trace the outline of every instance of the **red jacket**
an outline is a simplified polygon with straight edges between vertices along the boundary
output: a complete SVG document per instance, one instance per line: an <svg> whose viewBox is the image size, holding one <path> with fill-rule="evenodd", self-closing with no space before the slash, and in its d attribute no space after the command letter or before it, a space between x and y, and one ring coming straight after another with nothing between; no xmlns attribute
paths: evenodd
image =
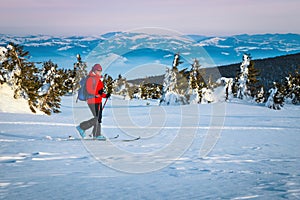
<svg viewBox="0 0 300 200"><path fill-rule="evenodd" d="M97 75L93 72L91 71L89 74L89 76L86 82L86 86L87 92L91 95L96 97L92 98L89 98L87 101L88 104L91 104L102 103L102 98L106 98L106 94L103 93L102 95L99 94L99 90L103 90L104 88L103 82L101 81L101 77Z"/></svg>

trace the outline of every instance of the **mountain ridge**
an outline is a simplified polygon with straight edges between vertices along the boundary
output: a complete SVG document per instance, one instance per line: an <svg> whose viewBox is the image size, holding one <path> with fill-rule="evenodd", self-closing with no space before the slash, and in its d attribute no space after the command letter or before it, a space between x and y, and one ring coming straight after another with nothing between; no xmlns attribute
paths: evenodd
<svg viewBox="0 0 300 200"><path fill-rule="evenodd" d="M158 72L153 69L153 74L136 74L142 77L156 75L164 73L165 67L171 65L174 53L180 53L185 61L181 68L188 68L195 58L199 59L201 65L206 68L239 63L243 54L248 53L255 59L267 58L298 53L300 52L300 35L292 33L282 34L254 34L252 35L244 34L229 36L206 36L194 34L178 36L171 36L142 33L120 32L111 32L102 35L80 36L60 36L40 35L16 36L4 34L0 34L0 46L6 46L10 41L25 47L23 48L30 53L29 61L38 62L44 62L50 60L57 64L63 68L73 68L73 65L76 61L76 55L81 54L82 60L87 62L89 67L96 62L101 63L108 74L116 78L119 74L123 74L141 65L151 63L159 64L162 66ZM131 76L126 78L133 79Z"/></svg>

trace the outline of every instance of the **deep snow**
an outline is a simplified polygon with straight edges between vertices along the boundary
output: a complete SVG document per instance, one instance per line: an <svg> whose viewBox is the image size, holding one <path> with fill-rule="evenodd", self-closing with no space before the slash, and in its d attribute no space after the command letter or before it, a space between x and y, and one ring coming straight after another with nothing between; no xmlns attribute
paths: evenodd
<svg viewBox="0 0 300 200"><path fill-rule="evenodd" d="M156 101L143 101L137 100L127 101L114 97L108 103L104 110L103 123L103 133L108 136L120 135L119 139L130 138L140 135L143 139L132 142L108 141L104 142L96 141L75 141L63 140L70 136L78 138L79 136L75 129L75 124L89 117L87 108L84 103L73 104L73 97L64 97L62 104L62 113L50 116L36 115L15 111L0 112L0 127L0 199L163 199L300 199L300 153L299 149L300 139L300 107L286 105L283 110L277 111L261 106L238 101L224 103L178 106L158 106ZM200 156L207 133L214 134L216 140L212 141L211 145L215 144L205 157Z"/></svg>

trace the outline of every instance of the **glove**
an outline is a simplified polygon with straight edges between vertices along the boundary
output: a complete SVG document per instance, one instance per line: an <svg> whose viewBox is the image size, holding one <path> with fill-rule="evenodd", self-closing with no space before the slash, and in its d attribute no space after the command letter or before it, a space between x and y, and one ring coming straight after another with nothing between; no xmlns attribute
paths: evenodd
<svg viewBox="0 0 300 200"><path fill-rule="evenodd" d="M106 98L108 98L112 95L109 93L108 93L106 94Z"/></svg>
<svg viewBox="0 0 300 200"><path fill-rule="evenodd" d="M104 91L102 90L104 89L102 89L97 92L99 93L97 94L102 95Z"/></svg>

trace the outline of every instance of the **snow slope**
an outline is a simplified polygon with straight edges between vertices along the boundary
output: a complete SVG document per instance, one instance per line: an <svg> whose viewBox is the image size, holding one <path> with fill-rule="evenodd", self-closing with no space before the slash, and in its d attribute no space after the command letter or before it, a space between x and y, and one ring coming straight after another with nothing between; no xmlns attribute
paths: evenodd
<svg viewBox="0 0 300 200"><path fill-rule="evenodd" d="M0 112L15 113L24 113L30 114L32 113L29 108L27 101L23 98L15 99L13 98L14 94L14 92L11 88L11 87L6 84L2 84L4 85L0 85L0 94L1 98L0 105ZM41 114L43 113L39 112L37 113Z"/></svg>
<svg viewBox="0 0 300 200"><path fill-rule="evenodd" d="M253 105L238 101L226 103L160 107L155 101L141 101L137 100L125 101L114 96L108 103L104 110L103 121L103 133L107 136L121 135L114 141L91 141L65 140L68 136L79 137L75 129L75 124L84 119L89 119L87 108L84 103L73 104L73 97L64 97L62 104L62 113L50 116L0 111L0 199L161 199L300 199L300 156L299 145L300 141L299 106L286 106L280 111L274 111L262 106ZM206 156L201 156L204 144L211 130L220 130L219 134L214 134L216 143ZM139 135L143 138L133 142L122 142L118 139L132 138ZM183 148L183 153L176 151Z"/></svg>

